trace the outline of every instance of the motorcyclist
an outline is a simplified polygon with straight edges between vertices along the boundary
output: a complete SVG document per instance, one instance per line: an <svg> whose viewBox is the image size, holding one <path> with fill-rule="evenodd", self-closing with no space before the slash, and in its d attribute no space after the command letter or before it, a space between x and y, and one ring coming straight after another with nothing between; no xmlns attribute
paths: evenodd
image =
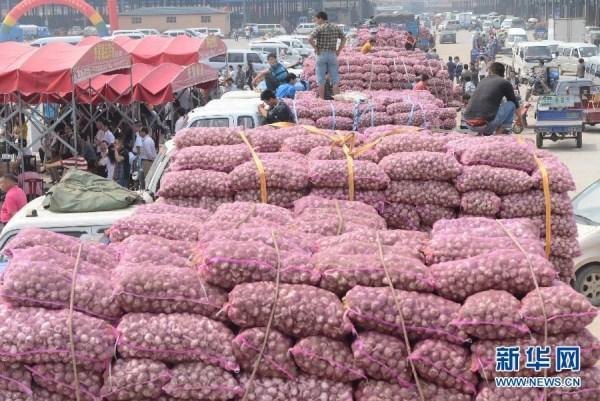
<svg viewBox="0 0 600 401"><path fill-rule="evenodd" d="M543 60L539 60L538 65L534 68L533 73L533 89L539 93L549 93L550 89L547 84L548 80L547 70L545 64Z"/></svg>

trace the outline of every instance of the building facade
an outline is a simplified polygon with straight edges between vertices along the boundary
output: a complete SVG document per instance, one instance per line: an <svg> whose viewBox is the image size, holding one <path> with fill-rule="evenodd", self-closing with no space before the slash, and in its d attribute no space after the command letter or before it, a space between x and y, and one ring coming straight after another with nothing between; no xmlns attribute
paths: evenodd
<svg viewBox="0 0 600 401"><path fill-rule="evenodd" d="M229 34L231 28L230 21L230 12L207 7L146 7L126 11L119 13L119 29L131 29L150 28L157 29L162 32L171 29L182 29L196 27L219 28L225 35Z"/></svg>

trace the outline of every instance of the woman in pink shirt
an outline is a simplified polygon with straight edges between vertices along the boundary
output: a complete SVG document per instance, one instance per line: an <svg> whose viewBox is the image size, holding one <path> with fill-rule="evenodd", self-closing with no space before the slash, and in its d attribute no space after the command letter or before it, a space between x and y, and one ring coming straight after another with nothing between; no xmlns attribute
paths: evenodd
<svg viewBox="0 0 600 401"><path fill-rule="evenodd" d="M27 204L27 199L24 192L17 184L17 178L12 174L5 174L1 180L0 187L5 194L5 198L0 211L0 222L5 225L17 212Z"/></svg>

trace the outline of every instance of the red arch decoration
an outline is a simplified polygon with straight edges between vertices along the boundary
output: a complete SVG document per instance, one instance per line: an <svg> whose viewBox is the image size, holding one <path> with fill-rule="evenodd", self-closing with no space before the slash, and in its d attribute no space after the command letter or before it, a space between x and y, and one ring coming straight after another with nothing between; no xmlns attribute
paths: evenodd
<svg viewBox="0 0 600 401"><path fill-rule="evenodd" d="M10 10L4 19L0 31L0 41L6 41L10 32L22 15L31 10L37 7L46 5L55 4L61 5L73 8L84 14L96 28L99 36L108 36L108 29L102 17L93 7L83 0L23 0ZM116 14L116 0L109 0L113 7Z"/></svg>

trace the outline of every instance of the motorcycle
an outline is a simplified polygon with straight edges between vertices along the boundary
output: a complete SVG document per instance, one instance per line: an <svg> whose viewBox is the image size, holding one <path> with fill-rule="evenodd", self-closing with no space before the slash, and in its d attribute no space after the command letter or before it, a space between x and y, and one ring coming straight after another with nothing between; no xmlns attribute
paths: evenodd
<svg viewBox="0 0 600 401"><path fill-rule="evenodd" d="M529 83L526 90L525 101L529 101L532 95L536 96L540 96L550 94L551 92L550 88L546 85L544 85L540 79L536 77L529 79Z"/></svg>

